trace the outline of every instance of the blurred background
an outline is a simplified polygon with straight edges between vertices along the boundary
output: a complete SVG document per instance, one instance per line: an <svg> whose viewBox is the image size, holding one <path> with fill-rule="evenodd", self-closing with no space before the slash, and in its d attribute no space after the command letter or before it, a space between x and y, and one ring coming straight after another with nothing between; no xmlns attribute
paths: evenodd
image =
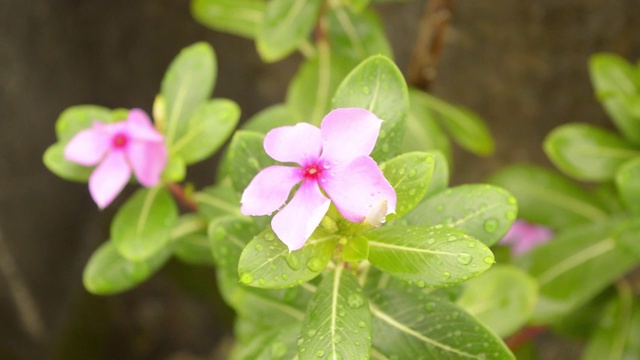
<svg viewBox="0 0 640 360"><path fill-rule="evenodd" d="M191 19L188 0L0 0L0 359L222 359L231 332L232 314L217 295L215 275L210 268L197 268L172 261L154 278L133 290L117 296L99 297L88 294L82 287L82 269L92 251L107 238L109 222L118 203L101 213L92 202L85 185L63 181L46 170L41 161L43 151L55 141L54 126L57 117L68 105L97 104L109 107L140 107L149 111L166 67L180 49L197 41L209 41L217 51L219 74L214 96L231 98L241 105L244 120L268 105L280 102L301 58L294 56L274 64L262 64L251 41L209 30ZM576 121L611 126L593 95L587 72L587 57L597 51L611 51L634 61L640 57L640 7L637 0L456 0L431 92L455 104L466 106L484 117L497 142L497 152L491 157L481 158L456 150L453 183L478 182L503 165L519 162L548 163L540 147L544 136L559 124ZM415 43L418 24L427 0L376 5L391 40L398 66L405 71ZM210 183L215 170L215 159L190 168L188 178L199 187ZM541 356L546 359L569 359L579 353L579 343L564 343L556 355Z"/></svg>

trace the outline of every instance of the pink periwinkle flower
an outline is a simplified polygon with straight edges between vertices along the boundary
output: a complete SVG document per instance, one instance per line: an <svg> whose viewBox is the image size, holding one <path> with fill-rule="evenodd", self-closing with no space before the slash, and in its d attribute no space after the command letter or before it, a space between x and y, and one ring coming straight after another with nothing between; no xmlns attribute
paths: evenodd
<svg viewBox="0 0 640 360"><path fill-rule="evenodd" d="M152 187L158 183L163 170L167 162L167 149L164 143L164 136L154 128L147 114L142 109L131 109L125 121L115 123L105 124L98 121L94 121L91 128L80 131L69 141L64 150L64 157L68 160L86 166L98 165L92 173L89 179L89 189L92 197L101 210L108 206L122 190L130 179L133 171L138 181L145 187Z"/></svg>
<svg viewBox="0 0 640 360"><path fill-rule="evenodd" d="M553 235L553 231L544 226L529 223L523 220L516 220L508 232L501 241L501 244L510 245L514 255L519 256L529 251L533 248L547 242Z"/></svg>
<svg viewBox="0 0 640 360"><path fill-rule="evenodd" d="M370 155L377 140L382 121L369 111L359 108L343 108L334 110L325 116L319 128L307 123L276 128L267 133L264 142L264 149L268 155L279 162L296 163L299 167L275 165L266 168L259 172L244 191L241 200L241 212L246 215L259 216L268 215L280 209L271 222L273 230L290 251L300 249L320 223L332 201L342 216L352 222L363 222L367 216L385 209L385 215L395 212L396 193ZM301 183L293 198L283 207L293 187Z"/></svg>

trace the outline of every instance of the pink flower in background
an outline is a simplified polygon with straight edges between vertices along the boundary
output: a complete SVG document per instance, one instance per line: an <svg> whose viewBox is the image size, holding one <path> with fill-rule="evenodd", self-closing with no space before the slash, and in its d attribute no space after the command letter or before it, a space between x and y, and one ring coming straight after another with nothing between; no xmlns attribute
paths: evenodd
<svg viewBox="0 0 640 360"><path fill-rule="evenodd" d="M246 215L258 216L267 215L283 207L272 219L272 230L293 251L301 248L317 227L333 202L340 213L350 222L361 222L370 214L384 207L386 215L395 212L396 194L376 163L369 155L376 143L382 121L369 111L359 108L335 109L323 118L320 128L306 123L276 128L267 133L264 142L264 149L269 156L280 162L296 163L300 167L293 167L276 165L268 167L259 172L244 191L241 200L241 212ZM294 196L284 207L292 188L298 183L302 183Z"/></svg>
<svg viewBox="0 0 640 360"><path fill-rule="evenodd" d="M553 236L553 232L549 228L539 225L529 223L523 220L516 220L511 228L501 241L501 244L506 245L510 245L514 255L519 256L529 251L533 248L546 242Z"/></svg>
<svg viewBox="0 0 640 360"><path fill-rule="evenodd" d="M132 109L124 122L105 124L95 120L91 128L80 131L69 141L64 150L64 155L67 160L86 166L98 165L89 178L89 189L92 197L101 210L108 206L122 190L130 179L132 171L143 186L152 187L160 181L160 176L167 162L167 151L164 141L164 136L154 128L148 116L142 109Z"/></svg>

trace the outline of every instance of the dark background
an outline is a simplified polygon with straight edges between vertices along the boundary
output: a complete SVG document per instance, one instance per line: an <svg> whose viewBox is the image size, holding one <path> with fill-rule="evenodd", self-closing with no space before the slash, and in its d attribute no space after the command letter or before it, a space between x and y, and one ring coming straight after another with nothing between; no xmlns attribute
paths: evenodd
<svg viewBox="0 0 640 360"><path fill-rule="evenodd" d="M174 359L221 358L230 329L231 315L218 298L211 269L187 267L173 261L143 286L115 297L88 296L81 284L82 269L92 251L108 236L108 224L118 203L101 213L91 201L85 185L66 182L49 173L41 163L42 152L55 140L54 126L57 115L70 105L90 103L113 107L150 107L166 67L181 48L197 41L209 41L216 49L220 71L214 96L231 98L241 105L244 120L264 107L283 100L286 86L301 59L297 55L275 64L262 64L251 41L205 29L190 17L187 0L0 0L0 271L0 359ZM548 164L539 146L547 132L561 123L580 121L609 126L608 120L594 98L586 67L590 53L609 50L635 61L640 55L640 3L636 0L457 0L445 40L444 51L432 89L435 94L454 103L467 106L485 118L497 142L496 154L482 159L457 150L454 182L477 182L504 165L522 161ZM408 3L379 5L400 69L406 69L415 40L417 24L426 1L416 0ZM213 160L189 169L189 179L203 186L213 178ZM21 279L34 301L33 307L25 303L18 286ZM567 351L578 346L564 344L557 359L576 358Z"/></svg>

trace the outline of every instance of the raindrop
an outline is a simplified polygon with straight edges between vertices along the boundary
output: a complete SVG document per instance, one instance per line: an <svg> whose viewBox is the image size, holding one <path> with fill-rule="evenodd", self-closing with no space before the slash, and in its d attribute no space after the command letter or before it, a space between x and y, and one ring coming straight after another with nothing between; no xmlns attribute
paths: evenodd
<svg viewBox="0 0 640 360"><path fill-rule="evenodd" d="M315 257L311 257L308 261L306 266L309 270L314 272L318 272L322 270L323 264L321 260L319 258Z"/></svg>
<svg viewBox="0 0 640 360"><path fill-rule="evenodd" d="M253 276L251 273L245 272L246 273L242 273L240 277L240 281L245 284L251 284L249 283L253 282Z"/></svg>
<svg viewBox="0 0 640 360"><path fill-rule="evenodd" d="M430 238L427 240L428 244L433 244L435 243L435 239L434 238Z"/></svg>
<svg viewBox="0 0 640 360"><path fill-rule="evenodd" d="M508 211L506 214L506 218L509 220L515 220L516 218L516 212L514 211Z"/></svg>
<svg viewBox="0 0 640 360"><path fill-rule="evenodd" d="M315 329L310 329L307 333L308 337L310 337L310 338L315 336L317 332Z"/></svg>
<svg viewBox="0 0 640 360"><path fill-rule="evenodd" d="M414 189L412 189L409 191L409 195L414 196L416 194L416 190Z"/></svg>
<svg viewBox="0 0 640 360"><path fill-rule="evenodd" d="M425 281L420 280L420 281L417 282L417 286L421 288L424 288L426 285Z"/></svg>
<svg viewBox="0 0 640 360"><path fill-rule="evenodd" d="M370 88L367 86L363 86L362 88L362 92L366 95L368 95L370 92Z"/></svg>
<svg viewBox="0 0 640 360"><path fill-rule="evenodd" d="M417 176L416 175L417 173L415 169L411 169L413 170L410 170L408 175L411 177Z"/></svg>
<svg viewBox="0 0 640 360"><path fill-rule="evenodd" d="M288 278L288 274L284 273L285 274L281 274L283 275L281 276L283 280L287 280Z"/></svg>
<svg viewBox="0 0 640 360"><path fill-rule="evenodd" d="M381 148L382 152L387 153L391 150L390 149L388 145L389 144L383 144Z"/></svg>
<svg viewBox="0 0 640 360"><path fill-rule="evenodd" d="M360 328L364 328L366 327L366 323L363 321L359 321L358 325Z"/></svg>
<svg viewBox="0 0 640 360"><path fill-rule="evenodd" d="M271 241L269 240L274 240L274 235L271 233L266 233L265 235L265 239Z"/></svg>
<svg viewBox="0 0 640 360"><path fill-rule="evenodd" d="M258 281L258 282L260 285L264 285L266 282L264 278L260 278Z"/></svg>
<svg viewBox="0 0 640 360"><path fill-rule="evenodd" d="M494 257L490 256L488 256L484 258L484 262L490 265L494 264L495 262L495 261Z"/></svg>
<svg viewBox="0 0 640 360"><path fill-rule="evenodd" d="M509 196L507 200L508 203L514 205L518 202L517 201L515 197L511 196Z"/></svg>
<svg viewBox="0 0 640 360"><path fill-rule="evenodd" d="M471 263L472 259L473 259L472 256L467 253L460 253L456 256L457 262L463 265L467 265Z"/></svg>
<svg viewBox="0 0 640 360"><path fill-rule="evenodd" d="M475 248L476 246L476 242L470 241L472 242L469 242L468 246L471 248Z"/></svg>
<svg viewBox="0 0 640 360"><path fill-rule="evenodd" d="M444 272L443 275L444 279L446 280L450 279L451 275L450 272Z"/></svg>
<svg viewBox="0 0 640 360"><path fill-rule="evenodd" d="M353 293L348 296L347 301L348 306L355 309L362 307L364 303L364 299L361 295L356 293Z"/></svg>
<svg viewBox="0 0 640 360"><path fill-rule="evenodd" d="M299 258L296 254L292 252L291 254L290 252L286 258L286 261L289 266L293 271L297 270L301 267L301 263Z"/></svg>
<svg viewBox="0 0 640 360"><path fill-rule="evenodd" d="M489 233L494 233L498 230L499 224L498 220L494 219L490 219L485 221L483 226L486 232L487 231Z"/></svg>
<svg viewBox="0 0 640 360"><path fill-rule="evenodd" d="M319 358L323 357L325 352L325 351L321 349L316 352L316 356Z"/></svg>

